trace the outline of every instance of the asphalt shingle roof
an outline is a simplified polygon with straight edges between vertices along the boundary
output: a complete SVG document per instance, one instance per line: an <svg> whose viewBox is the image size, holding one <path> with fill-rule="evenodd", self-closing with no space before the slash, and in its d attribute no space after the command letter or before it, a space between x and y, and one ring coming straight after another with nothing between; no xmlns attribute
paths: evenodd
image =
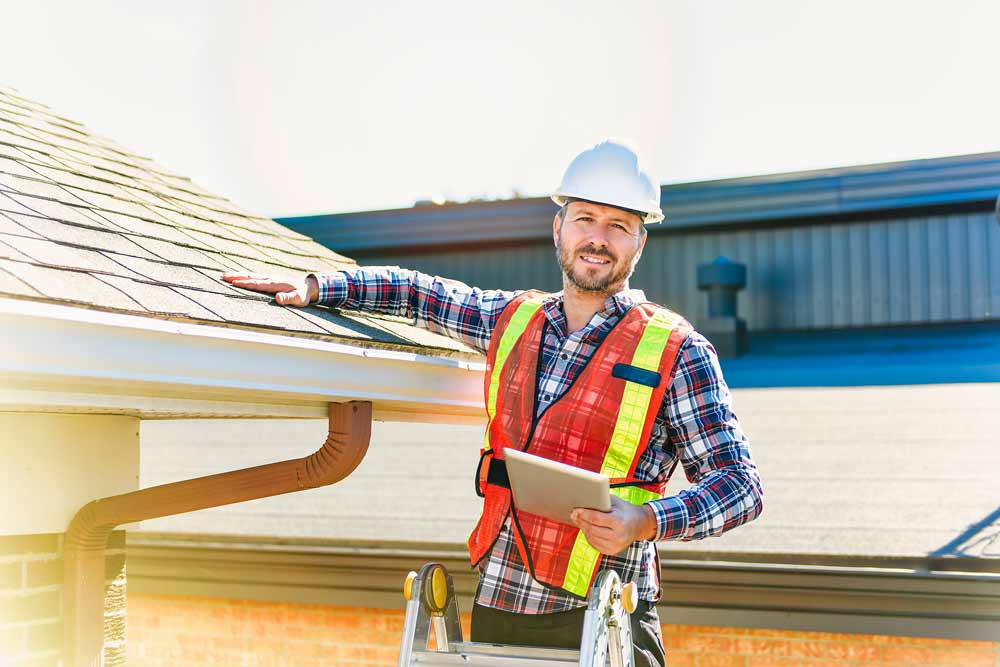
<svg viewBox="0 0 1000 667"><path fill-rule="evenodd" d="M200 323L280 330L288 334L330 337L360 345L408 348L438 354L470 352L454 341L420 330L399 319L341 313L318 307L302 310L277 306L269 296L232 288L218 278L226 270L286 277L308 271L334 271L357 263L269 219L249 213L146 158L128 150L8 88L0 87L0 296L48 301L153 317L192 320Z"/></svg>

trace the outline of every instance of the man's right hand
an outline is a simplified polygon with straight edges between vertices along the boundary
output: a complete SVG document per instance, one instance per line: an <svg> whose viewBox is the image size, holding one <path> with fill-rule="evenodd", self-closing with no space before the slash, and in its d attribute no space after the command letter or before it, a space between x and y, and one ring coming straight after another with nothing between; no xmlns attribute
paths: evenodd
<svg viewBox="0 0 1000 667"><path fill-rule="evenodd" d="M317 301L319 294L318 282L313 275L305 276L298 280L285 280L271 279L267 277L238 273L226 273L221 275L221 279L237 287L274 294L276 304L303 307Z"/></svg>

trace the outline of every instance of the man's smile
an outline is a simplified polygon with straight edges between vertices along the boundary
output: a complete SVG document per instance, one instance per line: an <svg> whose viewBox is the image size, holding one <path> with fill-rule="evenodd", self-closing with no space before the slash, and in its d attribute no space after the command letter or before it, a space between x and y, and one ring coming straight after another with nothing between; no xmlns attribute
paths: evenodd
<svg viewBox="0 0 1000 667"><path fill-rule="evenodd" d="M602 257L591 255L579 255L580 259L586 263L596 265L605 265L611 263L610 260Z"/></svg>

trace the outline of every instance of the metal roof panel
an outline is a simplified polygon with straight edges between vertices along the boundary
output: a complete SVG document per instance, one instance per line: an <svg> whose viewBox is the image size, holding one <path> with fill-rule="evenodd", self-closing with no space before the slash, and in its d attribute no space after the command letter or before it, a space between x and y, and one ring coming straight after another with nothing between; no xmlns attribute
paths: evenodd
<svg viewBox="0 0 1000 667"><path fill-rule="evenodd" d="M660 200L667 218L663 224L648 227L653 235L678 230L713 226L770 224L777 220L844 216L861 212L924 208L946 204L977 204L989 208L1000 193L1000 152L700 182L663 185ZM423 206L403 209L278 218L280 222L309 235L328 246L352 253L477 243L483 245L544 240L549 236L551 219L557 208L546 196L502 201Z"/></svg>

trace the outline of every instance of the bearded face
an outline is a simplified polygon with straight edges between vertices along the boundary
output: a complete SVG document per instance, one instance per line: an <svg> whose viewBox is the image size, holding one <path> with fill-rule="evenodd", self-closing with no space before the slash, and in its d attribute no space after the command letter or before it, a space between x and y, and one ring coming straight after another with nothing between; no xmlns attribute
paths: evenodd
<svg viewBox="0 0 1000 667"><path fill-rule="evenodd" d="M574 246L569 238L573 233L564 233L565 225L560 225L557 247L557 258L565 279L580 292L613 294L623 288L632 274L638 259L639 251L634 242L618 244L614 250L607 245L600 246L590 241L583 241Z"/></svg>

